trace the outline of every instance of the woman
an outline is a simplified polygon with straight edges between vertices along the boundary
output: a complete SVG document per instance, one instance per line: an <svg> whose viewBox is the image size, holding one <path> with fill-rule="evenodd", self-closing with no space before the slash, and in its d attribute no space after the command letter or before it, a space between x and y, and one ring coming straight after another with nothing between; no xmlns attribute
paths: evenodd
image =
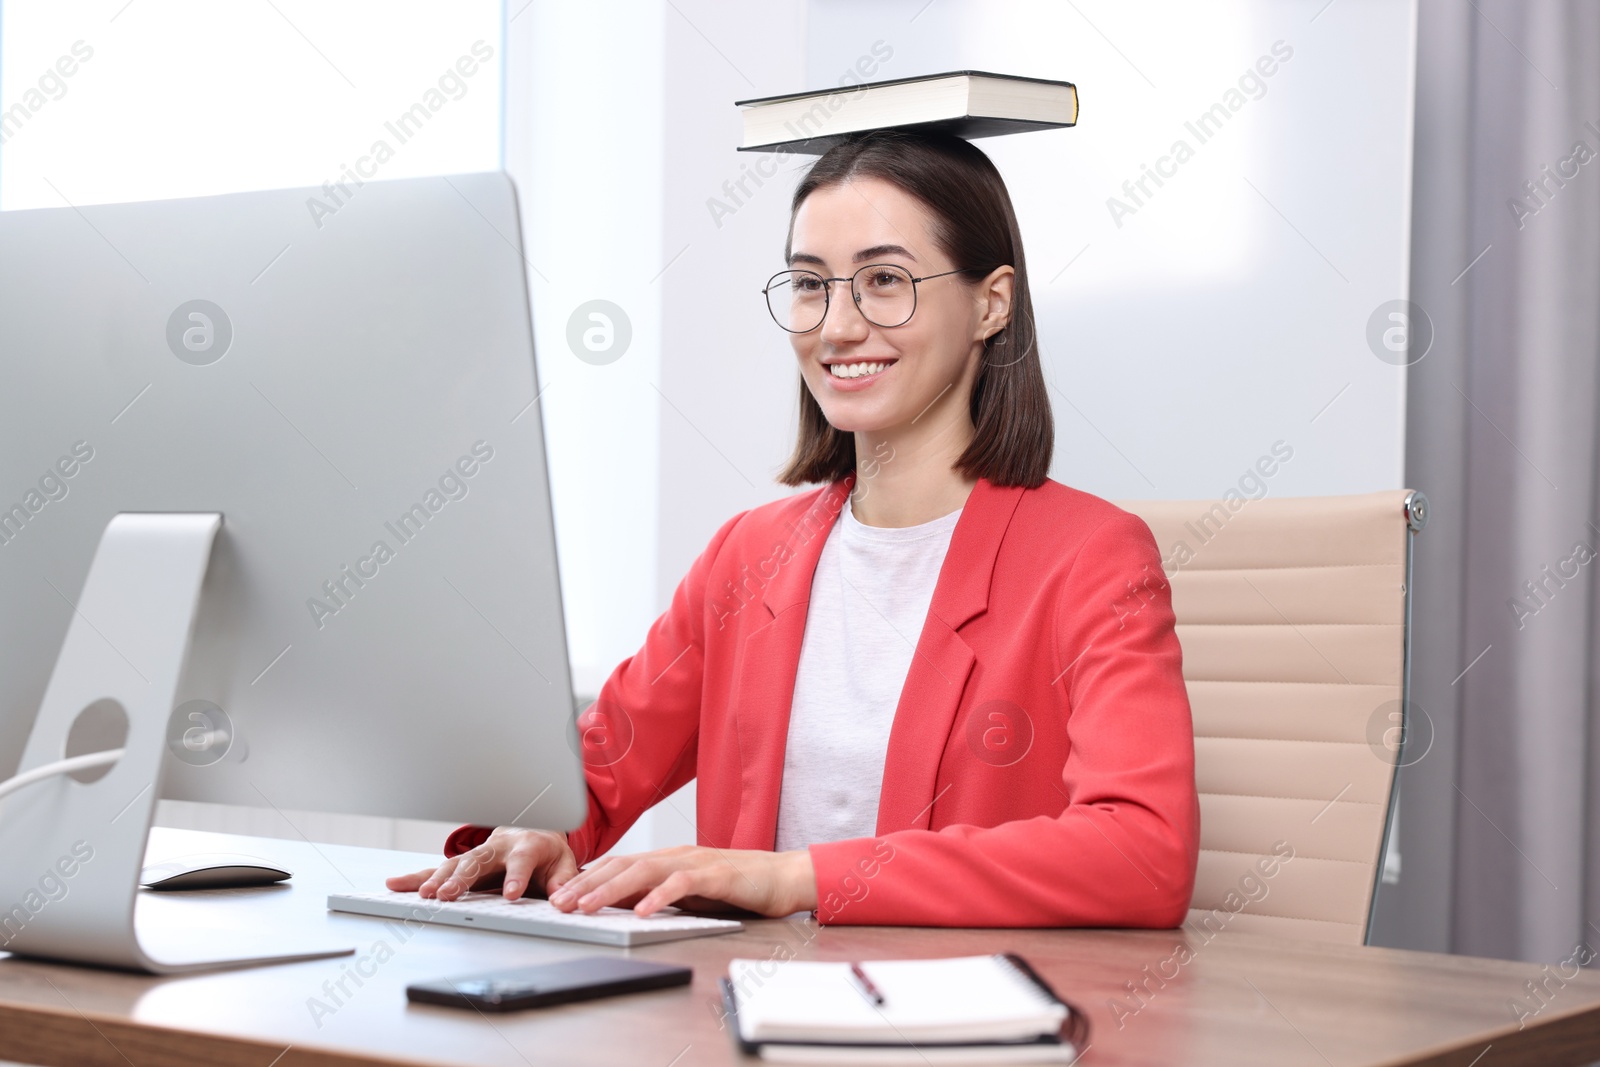
<svg viewBox="0 0 1600 1067"><path fill-rule="evenodd" d="M625 754L586 761L590 816L575 832L462 828L439 867L388 880L389 888L447 900L502 881L507 898L545 890L560 909L732 907L775 917L812 908L821 922L974 926L1176 926L1186 916L1199 849L1192 729L1168 589L1151 532L1136 516L1046 478L1054 438L1018 226L1002 179L983 152L955 136L882 130L852 137L821 156L793 194L787 265L765 289L774 320L790 334L802 378L799 440L781 481L826 485L735 515L697 559L639 652L611 673L596 706L635 731ZM641 813L698 775L698 846L599 859Z"/></svg>

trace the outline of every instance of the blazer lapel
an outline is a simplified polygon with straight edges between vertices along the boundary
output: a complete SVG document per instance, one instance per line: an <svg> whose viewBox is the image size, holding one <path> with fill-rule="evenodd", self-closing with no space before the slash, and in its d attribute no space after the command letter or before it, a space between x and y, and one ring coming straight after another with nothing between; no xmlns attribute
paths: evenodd
<svg viewBox="0 0 1600 1067"><path fill-rule="evenodd" d="M958 630L987 609L994 562L1023 489L997 488L981 478L969 497L955 530L897 707L889 741L877 822L877 833L930 826L940 761L977 658ZM774 847L785 750L795 682L816 566L828 535L854 482L853 476L827 487L790 529L787 540L790 556L764 590L761 607L769 616L745 636L737 670L735 706L741 765L741 805L730 843L731 848L770 849Z"/></svg>
<svg viewBox="0 0 1600 1067"><path fill-rule="evenodd" d="M939 765L960 708L968 680L976 665L976 656L959 631L968 621L987 610L994 566L1005 532L1024 491L1019 487L999 488L980 478L969 497L953 534L897 708L889 740L876 829L880 835L902 829L929 828L936 800Z"/></svg>
<svg viewBox="0 0 1600 1067"><path fill-rule="evenodd" d="M790 555L764 589L761 605L747 608L763 612L768 618L746 634L739 657L735 706L741 769L741 804L730 842L731 848L772 849L775 843L780 791L794 686L803 639L814 573L824 545L854 482L853 476L828 486L789 528L785 543Z"/></svg>

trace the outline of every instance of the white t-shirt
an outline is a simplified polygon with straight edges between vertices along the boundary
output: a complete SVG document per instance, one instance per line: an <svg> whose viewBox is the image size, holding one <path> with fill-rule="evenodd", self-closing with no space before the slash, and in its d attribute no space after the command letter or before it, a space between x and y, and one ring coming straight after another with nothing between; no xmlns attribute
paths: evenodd
<svg viewBox="0 0 1600 1067"><path fill-rule="evenodd" d="M874 836L888 741L894 715L960 510L919 526L880 529L859 523L848 501L826 540L815 571L789 721L775 845L778 851L802 848L814 843Z"/></svg>

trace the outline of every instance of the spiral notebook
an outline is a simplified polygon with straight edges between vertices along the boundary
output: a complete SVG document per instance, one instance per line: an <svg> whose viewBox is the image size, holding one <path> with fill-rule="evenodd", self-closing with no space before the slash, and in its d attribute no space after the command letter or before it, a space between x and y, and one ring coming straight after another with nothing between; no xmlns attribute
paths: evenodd
<svg viewBox="0 0 1600 1067"><path fill-rule="evenodd" d="M857 964L866 983L856 977L850 963L733 959L722 985L724 1004L741 1049L767 1059L792 1062L856 1061L922 1063L967 1061L1071 1063L1084 1040L1085 1022L1018 955L1002 954L941 959L861 961Z"/></svg>

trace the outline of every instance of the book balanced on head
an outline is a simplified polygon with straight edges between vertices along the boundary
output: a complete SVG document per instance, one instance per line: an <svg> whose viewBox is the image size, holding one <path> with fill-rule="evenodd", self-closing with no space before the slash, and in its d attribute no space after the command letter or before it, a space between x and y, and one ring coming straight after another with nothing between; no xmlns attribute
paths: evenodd
<svg viewBox="0 0 1600 1067"><path fill-rule="evenodd" d="M770 1060L793 1062L869 1061L883 1063L933 1063L978 1060L989 1062L1071 1063L1086 1043L1087 1020L1066 1003L1017 955L1003 954L940 959L829 962L734 959L721 983L725 1010L740 1049Z"/></svg>
<svg viewBox="0 0 1600 1067"><path fill-rule="evenodd" d="M1010 133L1073 126L1078 114L1077 92L1073 83L966 70L779 96L735 101L744 118L744 141L739 150L821 154L851 133L890 127L944 132L968 139Z"/></svg>

